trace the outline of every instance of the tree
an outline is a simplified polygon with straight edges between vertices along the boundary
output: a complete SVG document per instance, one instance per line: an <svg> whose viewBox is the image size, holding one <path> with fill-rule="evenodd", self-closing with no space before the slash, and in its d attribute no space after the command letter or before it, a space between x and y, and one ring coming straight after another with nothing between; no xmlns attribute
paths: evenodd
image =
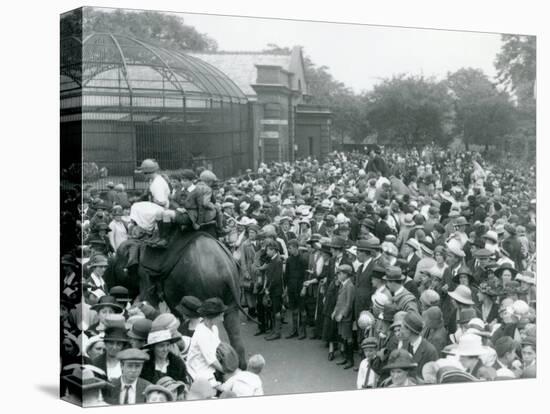
<svg viewBox="0 0 550 414"><path fill-rule="evenodd" d="M408 75L398 75L389 79L385 79L368 94L368 107L367 120L377 133L380 141L402 144L408 147L437 142L443 145L447 143L449 138L446 129L451 108L451 101L445 85L433 79Z"/></svg>
<svg viewBox="0 0 550 414"><path fill-rule="evenodd" d="M184 19L179 16L152 11L134 11L120 10L108 11L86 7L63 15L61 21L61 30L62 36L75 36L79 38L84 38L92 32L107 32L127 35L165 48L186 51L212 51L217 50L217 42L205 34L199 32L193 27L184 24Z"/></svg>
<svg viewBox="0 0 550 414"><path fill-rule="evenodd" d="M536 147L536 97L535 93L536 81L536 37L521 35L502 35L502 48L495 61L499 82L514 93L517 99L517 134L510 141L514 149L523 148L525 158L534 155Z"/></svg>
<svg viewBox="0 0 550 414"><path fill-rule="evenodd" d="M466 147L470 144L488 145L497 144L498 140L513 133L516 125L515 121L516 109L510 101L509 93L502 91L498 91L496 87L480 69L463 68L453 73L449 73L446 81L451 93L455 113L454 126L454 132L462 137Z"/></svg>
<svg viewBox="0 0 550 414"><path fill-rule="evenodd" d="M502 35L502 45L500 53L496 56L495 65L497 72L497 76L500 83L516 93L519 102L525 100L534 99L535 95L536 71L536 36L512 35Z"/></svg>

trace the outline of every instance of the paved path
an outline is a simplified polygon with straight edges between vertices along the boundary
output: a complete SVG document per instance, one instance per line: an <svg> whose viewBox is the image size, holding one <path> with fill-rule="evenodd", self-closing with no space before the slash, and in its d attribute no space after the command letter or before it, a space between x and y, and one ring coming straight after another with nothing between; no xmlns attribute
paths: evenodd
<svg viewBox="0 0 550 414"><path fill-rule="evenodd" d="M314 392L351 390L355 389L356 372L351 369L345 370L340 366L334 363L340 358L338 352L335 361L330 362L327 358L328 351L320 340L313 340L283 339L272 341L266 341L263 336L255 337L256 325L250 322L244 322L244 316L241 326L248 356L257 353L262 354L266 361L266 366L261 376L263 381L264 391L266 395ZM283 327L283 336L289 332L290 325L286 323ZM222 337L226 333L221 329ZM359 362L356 355L356 367Z"/></svg>

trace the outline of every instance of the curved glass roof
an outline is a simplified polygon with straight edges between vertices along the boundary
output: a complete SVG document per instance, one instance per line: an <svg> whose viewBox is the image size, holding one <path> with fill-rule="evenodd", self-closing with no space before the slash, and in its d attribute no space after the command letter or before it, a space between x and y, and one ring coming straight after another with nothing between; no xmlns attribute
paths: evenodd
<svg viewBox="0 0 550 414"><path fill-rule="evenodd" d="M140 40L123 35L107 33L92 33L81 41L75 37L64 39L61 49L61 93L82 88L83 94L125 96L140 98L153 98L166 97L173 100L179 97L209 99L226 102L245 103L246 97L236 84L222 72L200 59L146 43ZM187 104L193 106L193 99L186 100ZM134 99L134 106L141 99Z"/></svg>

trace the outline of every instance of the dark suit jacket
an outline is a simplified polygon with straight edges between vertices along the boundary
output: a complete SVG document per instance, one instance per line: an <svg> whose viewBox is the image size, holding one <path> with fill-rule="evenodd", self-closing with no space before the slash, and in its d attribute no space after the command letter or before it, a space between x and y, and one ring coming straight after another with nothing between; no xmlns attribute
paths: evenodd
<svg viewBox="0 0 550 414"><path fill-rule="evenodd" d="M418 365L416 369L416 377L422 377L422 369L425 364L431 361L435 361L439 358L439 354L435 346L422 337L421 342L416 351L413 355L413 359ZM409 341L403 341L402 349L409 351Z"/></svg>
<svg viewBox="0 0 550 414"><path fill-rule="evenodd" d="M355 317L358 317L361 311L365 310L370 309L371 305L371 297L373 293L373 289L371 279L372 270L376 262L375 258L371 260L363 272L363 265L362 263L356 275L354 284L356 289L355 306L354 304Z"/></svg>
<svg viewBox="0 0 550 414"><path fill-rule="evenodd" d="M108 396L104 398L107 403L113 405L120 405L121 381L120 379L117 379L112 382L113 386ZM146 387L152 383L142 378L138 378L136 386L136 404L141 403L145 403L145 397L143 393Z"/></svg>
<svg viewBox="0 0 550 414"><path fill-rule="evenodd" d="M271 259L268 264L268 266L265 271L265 276L267 280L267 287L272 297L278 296L282 296L283 290L283 266L282 259L278 253L275 258Z"/></svg>
<svg viewBox="0 0 550 414"><path fill-rule="evenodd" d="M345 284L340 286L337 297L336 304L334 309L335 317L340 316L342 317L341 322L351 322L353 318L353 304L355 292L355 288L352 281L348 280Z"/></svg>

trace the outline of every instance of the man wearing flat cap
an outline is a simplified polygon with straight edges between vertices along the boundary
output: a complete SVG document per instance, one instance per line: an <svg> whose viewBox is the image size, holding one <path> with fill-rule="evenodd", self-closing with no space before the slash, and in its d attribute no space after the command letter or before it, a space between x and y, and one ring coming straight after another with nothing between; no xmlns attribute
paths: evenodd
<svg viewBox="0 0 550 414"><path fill-rule="evenodd" d="M144 394L145 388L152 383L140 377L144 362L149 360L149 355L145 352L141 350L133 348L129 348L117 354L117 359L120 361L122 373L121 377L113 381L113 389L108 397L106 397L106 401L113 405L131 405L146 402Z"/></svg>

